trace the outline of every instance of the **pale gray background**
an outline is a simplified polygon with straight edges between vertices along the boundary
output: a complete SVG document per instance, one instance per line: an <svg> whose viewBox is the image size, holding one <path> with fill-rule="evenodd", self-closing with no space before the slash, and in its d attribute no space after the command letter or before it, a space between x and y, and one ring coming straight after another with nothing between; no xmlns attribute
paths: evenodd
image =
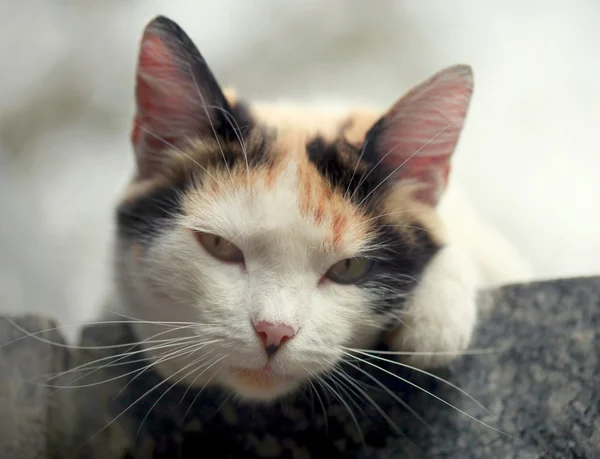
<svg viewBox="0 0 600 459"><path fill-rule="evenodd" d="M182 25L196 42L223 84L235 84L244 96L350 100L388 105L411 85L449 64L470 63L476 72L476 94L455 163L455 172L483 216L509 236L531 261L537 278L600 274L599 152L600 108L600 4L593 0L498 1L462 0L395 1L323 0L284 1L118 0L3 0L0 6L0 262L0 310L35 310L58 316L65 325L93 317L108 281L107 258L112 229L112 206L133 165L128 140L132 110L133 75L138 40L145 23L157 14L167 14Z"/></svg>

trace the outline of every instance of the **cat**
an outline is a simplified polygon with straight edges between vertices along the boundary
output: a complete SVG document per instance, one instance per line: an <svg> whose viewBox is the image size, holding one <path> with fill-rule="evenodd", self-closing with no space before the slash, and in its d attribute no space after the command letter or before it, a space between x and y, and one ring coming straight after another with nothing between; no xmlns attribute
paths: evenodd
<svg viewBox="0 0 600 459"><path fill-rule="evenodd" d="M135 331L160 375L190 386L217 385L243 400L267 403L294 392L311 378L325 373L342 360L350 349L369 349L382 340L406 363L423 369L446 365L468 348L477 319L476 294L482 283L477 260L447 235L438 207L448 185L451 158L461 133L473 90L472 68L463 64L445 69L411 89L385 112L370 109L338 110L290 104L246 104L234 91L222 89L192 40L170 19L160 16L148 23L141 40L136 77L136 110L131 137L137 169L116 209L117 231L115 248L116 300L123 313L136 318ZM179 354L151 344L156 337L166 334L164 323L171 324L167 335L180 343Z"/></svg>

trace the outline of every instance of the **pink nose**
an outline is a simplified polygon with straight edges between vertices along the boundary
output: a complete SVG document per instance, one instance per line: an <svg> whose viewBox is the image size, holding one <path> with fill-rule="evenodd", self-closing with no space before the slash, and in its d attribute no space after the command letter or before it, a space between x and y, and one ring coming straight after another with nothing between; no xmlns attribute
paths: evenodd
<svg viewBox="0 0 600 459"><path fill-rule="evenodd" d="M292 327L284 324L276 324L265 321L260 321L260 322L253 324L256 331L264 346L268 356L272 356L283 343L293 337L295 333Z"/></svg>

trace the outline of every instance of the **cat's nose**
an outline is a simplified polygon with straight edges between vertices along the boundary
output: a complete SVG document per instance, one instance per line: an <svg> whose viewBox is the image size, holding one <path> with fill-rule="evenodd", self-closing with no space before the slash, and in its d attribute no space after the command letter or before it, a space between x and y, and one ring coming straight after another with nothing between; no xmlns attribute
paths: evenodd
<svg viewBox="0 0 600 459"><path fill-rule="evenodd" d="M279 348L283 343L290 339L295 335L294 330L291 326L284 324L277 324L265 321L261 321L253 324L254 327L266 350L268 357L271 357Z"/></svg>

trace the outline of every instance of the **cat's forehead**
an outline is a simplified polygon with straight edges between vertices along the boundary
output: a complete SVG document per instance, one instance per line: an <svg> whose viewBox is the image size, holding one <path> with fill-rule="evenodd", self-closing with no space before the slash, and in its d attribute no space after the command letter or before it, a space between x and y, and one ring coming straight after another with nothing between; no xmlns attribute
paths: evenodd
<svg viewBox="0 0 600 459"><path fill-rule="evenodd" d="M206 169L202 179L187 189L182 207L185 217L185 225L205 231L219 233L226 237L259 241L285 240L289 238L300 240L321 250L325 249L350 256L362 250L369 239L369 216L351 201L344 191L335 187L317 169L309 159L307 149L311 142L310 133L296 129L280 132L271 138L263 162L237 161L228 168L218 167Z"/></svg>
<svg viewBox="0 0 600 459"><path fill-rule="evenodd" d="M289 136L286 140L297 138L299 134L305 137L320 137L330 142L341 137L355 145L360 145L368 131L382 114L382 110L372 107L362 107L358 109L354 106L339 102L325 102L321 101L313 106L309 104L299 104L291 102L281 101L268 103L254 103L249 108L251 115L260 122L277 129L281 136ZM233 88L226 88L223 92L229 103L234 107L243 103Z"/></svg>

